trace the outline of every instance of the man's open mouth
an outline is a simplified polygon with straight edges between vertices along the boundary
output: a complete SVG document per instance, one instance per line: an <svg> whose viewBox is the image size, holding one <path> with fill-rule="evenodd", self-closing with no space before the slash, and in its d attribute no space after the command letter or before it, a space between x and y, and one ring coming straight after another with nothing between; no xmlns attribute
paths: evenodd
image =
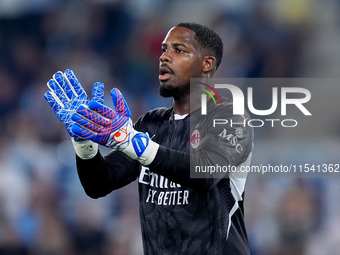
<svg viewBox="0 0 340 255"><path fill-rule="evenodd" d="M173 72L169 67L165 66L161 66L159 70L159 80L164 81L164 80L168 80L171 76L173 73Z"/></svg>

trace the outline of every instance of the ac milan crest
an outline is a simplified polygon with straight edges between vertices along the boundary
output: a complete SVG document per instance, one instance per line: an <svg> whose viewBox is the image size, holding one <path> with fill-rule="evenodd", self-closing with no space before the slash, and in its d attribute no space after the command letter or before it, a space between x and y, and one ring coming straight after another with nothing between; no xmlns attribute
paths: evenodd
<svg viewBox="0 0 340 255"><path fill-rule="evenodd" d="M198 129L194 129L194 130L191 135L190 140L191 147L194 149L196 149L199 145L201 138L201 137L200 133Z"/></svg>

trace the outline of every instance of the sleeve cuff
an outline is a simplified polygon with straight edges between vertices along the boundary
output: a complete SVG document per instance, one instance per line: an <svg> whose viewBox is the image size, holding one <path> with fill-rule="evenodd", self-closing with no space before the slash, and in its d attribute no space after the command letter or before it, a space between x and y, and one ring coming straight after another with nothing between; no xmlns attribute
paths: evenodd
<svg viewBox="0 0 340 255"><path fill-rule="evenodd" d="M158 144L150 139L149 142L149 144L143 154L138 159L138 160L142 165L147 166L152 163L155 158L159 148L159 144Z"/></svg>

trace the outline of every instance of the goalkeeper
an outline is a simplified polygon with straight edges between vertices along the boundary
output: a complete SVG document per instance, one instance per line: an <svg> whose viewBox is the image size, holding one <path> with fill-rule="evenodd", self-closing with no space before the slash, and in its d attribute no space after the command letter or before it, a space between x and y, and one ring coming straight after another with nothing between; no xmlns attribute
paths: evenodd
<svg viewBox="0 0 340 255"><path fill-rule="evenodd" d="M56 73L48 83L49 90L44 96L57 116L64 124L71 137L75 149L78 175L87 195L93 198L102 197L138 179L139 189L140 217L143 241L144 254L150 255L199 254L220 254L249 255L249 248L243 215L243 204L245 179L226 173L217 175L212 178L190 179L190 166L214 164L229 166L249 165L250 161L253 141L253 131L248 127L232 127L228 126L212 127L211 123L201 116L198 101L196 106L190 105L190 78L209 78L213 76L222 59L223 45L221 39L213 30L195 23L181 23L169 30L161 46L163 52L159 60L159 92L162 97L173 97L173 107L154 109L142 116L133 125L127 103L118 89L114 88L111 93L114 108L103 105L104 85L100 83L94 83L91 102L71 70ZM217 106L208 100L209 118L216 119L232 119L234 123L242 123L244 116L233 116L231 100L223 99L223 105ZM113 149L108 155L102 156L98 148L98 143Z"/></svg>

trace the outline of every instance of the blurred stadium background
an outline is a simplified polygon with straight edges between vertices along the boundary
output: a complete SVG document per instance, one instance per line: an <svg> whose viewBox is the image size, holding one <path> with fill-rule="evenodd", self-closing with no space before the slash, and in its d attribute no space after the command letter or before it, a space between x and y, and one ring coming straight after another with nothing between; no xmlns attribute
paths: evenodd
<svg viewBox="0 0 340 255"><path fill-rule="evenodd" d="M142 255L142 246L139 223L137 184L133 183L103 199L93 200L87 198L80 185L75 169L74 152L66 132L44 100L43 95L47 89L46 83L56 71L71 67L89 94L93 82L100 80L106 84L106 103L111 104L108 93L114 86L120 88L128 102L134 119L152 108L171 105L171 100L158 97L158 58L161 53L160 44L169 28L182 21L193 21L206 24L219 32L225 43L224 59L216 77L316 77L329 78L338 77L340 68L340 0L213 0L209 1L119 0L0 0L0 255ZM335 178L282 178L278 179L254 178L248 181L245 209L252 255L321 255L340 254L340 200L340 180ZM259 134L257 140L265 139L267 150L258 155L276 156L271 153L274 145L279 147L271 133ZM340 142L340 121L324 126L333 141ZM329 155L331 147L326 150L316 150L309 157L322 154ZM296 139L294 144L304 150L305 142ZM336 110L339 102L334 100L330 102ZM338 160L338 151L332 151L332 157ZM339 111L333 119L340 120ZM314 148L316 144L306 144Z"/></svg>

